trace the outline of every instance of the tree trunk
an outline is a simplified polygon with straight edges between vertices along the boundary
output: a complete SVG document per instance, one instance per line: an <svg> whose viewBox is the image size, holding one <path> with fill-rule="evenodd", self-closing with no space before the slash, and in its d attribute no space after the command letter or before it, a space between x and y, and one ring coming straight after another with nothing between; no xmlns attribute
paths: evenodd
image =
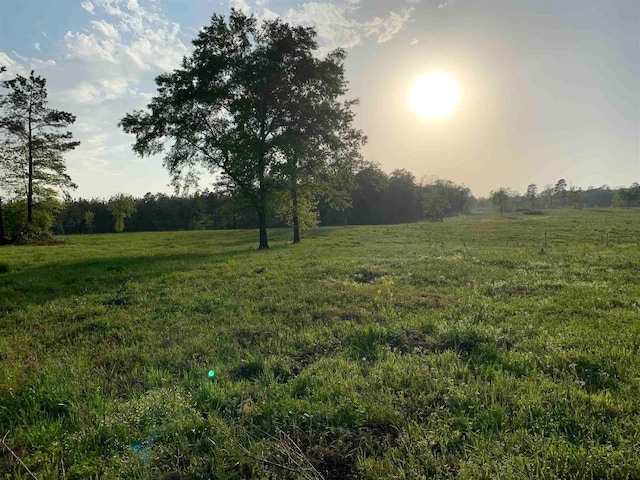
<svg viewBox="0 0 640 480"><path fill-rule="evenodd" d="M267 234L266 210L267 206L267 191L265 183L265 171L266 165L264 152L262 150L258 157L258 169L259 191L259 196L257 204L257 211L259 219L259 250L264 250L269 249Z"/></svg>
<svg viewBox="0 0 640 480"><path fill-rule="evenodd" d="M0 244L4 244L4 233L3 216L2 203L2 199L0 196Z"/></svg>
<svg viewBox="0 0 640 480"><path fill-rule="evenodd" d="M292 196L293 212L292 218L293 234L293 244L300 243L299 223L298 206L297 184L295 182L292 187L292 191L291 192Z"/></svg>
<svg viewBox="0 0 640 480"><path fill-rule="evenodd" d="M259 224L259 245L258 250L264 250L269 249L267 234L266 212L262 209L258 210Z"/></svg>
<svg viewBox="0 0 640 480"><path fill-rule="evenodd" d="M34 174L33 161L33 148L32 139L31 116L31 108L29 109L28 128L28 181L27 204L27 224L31 225L33 218L33 178Z"/></svg>

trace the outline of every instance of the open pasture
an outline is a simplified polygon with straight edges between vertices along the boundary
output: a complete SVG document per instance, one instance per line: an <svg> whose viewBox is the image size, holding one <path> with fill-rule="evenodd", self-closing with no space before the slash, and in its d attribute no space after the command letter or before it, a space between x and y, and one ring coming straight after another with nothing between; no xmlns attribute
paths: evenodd
<svg viewBox="0 0 640 480"><path fill-rule="evenodd" d="M292 246L289 231L270 231L272 250L258 252L256 231L213 231L71 236L56 246L0 247L0 432L8 448L0 447L0 478L32 479L10 450L40 479L377 478L640 478L640 211L602 208L598 210L555 210L543 215L481 213L448 219L443 223L317 229Z"/></svg>

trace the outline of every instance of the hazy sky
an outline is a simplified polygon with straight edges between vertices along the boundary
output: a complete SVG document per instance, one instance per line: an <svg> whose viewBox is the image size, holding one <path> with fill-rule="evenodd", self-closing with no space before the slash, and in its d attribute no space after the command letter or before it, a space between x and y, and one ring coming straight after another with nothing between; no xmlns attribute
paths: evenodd
<svg viewBox="0 0 640 480"><path fill-rule="evenodd" d="M477 197L505 185L523 193L530 182L542 187L563 178L576 186L627 185L640 180L640 0L337 0L333 1L247 0L0 0L0 62L14 72L27 73L30 69L47 78L51 106L72 112L79 117L72 131L83 144L68 156L68 171L79 187L73 196L108 197L119 191L139 195L149 192L171 192L161 157L138 159L131 151L132 137L120 132L116 124L127 112L144 106L155 92L154 76L177 66L200 27L208 24L212 13L228 14L232 5L264 18L280 16L293 23L316 26L323 52L340 46L348 49L347 76L350 81L350 97L359 97L357 124L370 138L364 152L366 158L380 163L386 172L405 167L417 176L446 178L467 185ZM445 70L459 81L462 97L457 111L444 121L426 121L415 116L405 98L415 78L430 70Z"/></svg>

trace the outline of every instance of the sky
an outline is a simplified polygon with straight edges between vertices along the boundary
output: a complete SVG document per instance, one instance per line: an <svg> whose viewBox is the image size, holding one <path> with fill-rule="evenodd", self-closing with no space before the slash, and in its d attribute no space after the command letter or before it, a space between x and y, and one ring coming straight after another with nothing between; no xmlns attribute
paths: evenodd
<svg viewBox="0 0 640 480"><path fill-rule="evenodd" d="M191 51L191 41L214 13L228 15L233 6L264 19L279 16L291 23L316 27L321 55L337 47L345 48L349 98L360 99L355 124L369 137L363 157L378 163L385 172L406 168L423 181L444 178L468 186L476 196L486 196L490 191L504 186L523 193L531 182L541 189L563 177L571 186L627 186L640 178L640 2L634 0L343 0L323 1L277 0L0 0L0 65L7 65L9 74L34 72L46 78L51 107L72 112L78 119L71 129L81 146L66 155L68 172L79 187L72 196L107 198L120 191L142 197L146 192L173 192L161 156L141 159L132 153L133 137L122 132L116 125L125 114L146 105L155 93L154 77L179 66L182 57ZM458 81L462 98L454 114L437 122L415 116L406 98L415 79L433 70L447 72Z"/></svg>

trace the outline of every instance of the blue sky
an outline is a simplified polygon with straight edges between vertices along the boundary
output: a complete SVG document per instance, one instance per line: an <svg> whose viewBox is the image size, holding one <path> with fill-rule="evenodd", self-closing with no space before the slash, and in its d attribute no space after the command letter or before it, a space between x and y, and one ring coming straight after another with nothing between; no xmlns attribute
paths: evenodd
<svg viewBox="0 0 640 480"><path fill-rule="evenodd" d="M47 78L51 105L74 113L78 119L72 130L83 145L67 156L69 172L79 187L74 196L107 198L118 191L141 195L149 191L172 192L160 157L138 159L131 151L132 139L115 126L127 112L144 106L155 91L153 77L178 65L199 28L208 23L212 13L228 14L231 7L241 8L262 18L283 17L289 22L316 26L322 53L337 47L346 47L350 97L359 97L357 124L370 137L364 157L379 162L386 172L405 167L419 177L444 177L468 185L476 195L486 195L490 190L507 185L521 192L532 182L541 187L562 178L577 186L624 185L640 180L640 60L638 53L640 1L540 0L357 0L311 1L267 0L16 0L0 4L0 62L12 72L27 73L30 69ZM432 123L415 117L406 102L407 92L417 77L430 70L445 70L457 78L463 95L457 111L447 120Z"/></svg>

